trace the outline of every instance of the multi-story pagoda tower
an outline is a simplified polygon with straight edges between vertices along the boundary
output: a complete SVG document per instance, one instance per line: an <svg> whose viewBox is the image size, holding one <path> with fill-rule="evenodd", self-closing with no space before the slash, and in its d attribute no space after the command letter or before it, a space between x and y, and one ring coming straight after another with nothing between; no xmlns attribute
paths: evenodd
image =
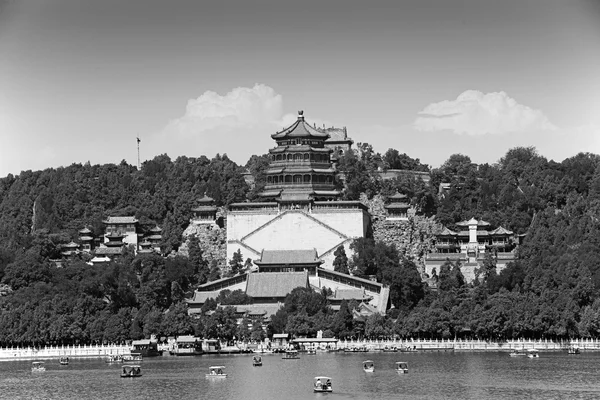
<svg viewBox="0 0 600 400"><path fill-rule="evenodd" d="M298 120L287 128L270 136L277 142L277 147L269 150L269 155L271 159L270 166L266 173L267 177L266 185L261 195L265 200L275 199L281 203L291 203L298 204L307 203L313 200L325 200L338 198L340 193L335 187L335 171L332 166L330 156L333 150L325 145L325 141L331 136L327 133L323 132L308 124L304 118L303 111L299 111Z"/></svg>

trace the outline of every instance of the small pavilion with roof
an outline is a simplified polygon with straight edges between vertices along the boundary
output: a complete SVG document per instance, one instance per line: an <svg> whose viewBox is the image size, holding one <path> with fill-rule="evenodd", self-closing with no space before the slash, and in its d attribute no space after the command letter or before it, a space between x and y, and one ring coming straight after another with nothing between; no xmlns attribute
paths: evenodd
<svg viewBox="0 0 600 400"><path fill-rule="evenodd" d="M408 220L408 216L407 212L410 206L407 201L407 196L398 192L397 191L394 195L386 197L388 202L384 207L387 212L386 220Z"/></svg>
<svg viewBox="0 0 600 400"><path fill-rule="evenodd" d="M86 227L78 231L79 236L79 240L81 244L81 250L88 253L92 251L94 246L94 238L92 235L92 231L88 228Z"/></svg>
<svg viewBox="0 0 600 400"><path fill-rule="evenodd" d="M501 226L491 230L491 224L486 221L473 218L454 223L455 230L445 227L435 236L435 251L426 255L426 273L431 276L434 267L438 273L441 265L446 261L461 262L461 271L467 280L474 280L474 270L482 265L486 255L491 254L496 263L499 272L509 262L516 260L517 255L515 251L520 241L519 236Z"/></svg>
<svg viewBox="0 0 600 400"><path fill-rule="evenodd" d="M197 206L193 208L192 207L193 217L190 221L193 224L210 224L215 222L216 218L217 208L214 203L214 199L208 196L204 195L203 197L197 200Z"/></svg>

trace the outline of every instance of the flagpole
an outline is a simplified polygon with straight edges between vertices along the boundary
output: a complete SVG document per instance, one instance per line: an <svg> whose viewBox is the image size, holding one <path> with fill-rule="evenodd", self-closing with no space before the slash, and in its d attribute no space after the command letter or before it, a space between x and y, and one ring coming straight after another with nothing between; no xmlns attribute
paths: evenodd
<svg viewBox="0 0 600 400"><path fill-rule="evenodd" d="M141 140L140 141L139 134L137 136L137 164L138 172L140 169L140 152L139 148Z"/></svg>

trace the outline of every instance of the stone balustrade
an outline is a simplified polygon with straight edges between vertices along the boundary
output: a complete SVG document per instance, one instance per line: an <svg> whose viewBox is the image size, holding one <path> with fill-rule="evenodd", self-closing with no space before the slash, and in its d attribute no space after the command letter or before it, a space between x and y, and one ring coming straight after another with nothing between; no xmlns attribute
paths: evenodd
<svg viewBox="0 0 600 400"><path fill-rule="evenodd" d="M130 354L130 345L84 345L80 346L59 346L31 347L8 347L0 348L0 360L21 359L37 359L67 357L103 357L111 355L115 355Z"/></svg>

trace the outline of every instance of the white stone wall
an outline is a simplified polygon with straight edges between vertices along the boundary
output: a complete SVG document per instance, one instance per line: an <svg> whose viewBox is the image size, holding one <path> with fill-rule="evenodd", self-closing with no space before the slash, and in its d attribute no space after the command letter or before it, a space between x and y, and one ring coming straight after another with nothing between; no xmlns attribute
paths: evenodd
<svg viewBox="0 0 600 400"><path fill-rule="evenodd" d="M252 212L254 213L234 212L229 213L227 217L227 256L228 260L232 258L234 252L240 249L243 257L257 259L262 249L277 250L302 250L315 248L319 256L325 254L323 268L331 269L334 258L333 253L339 245L344 244L346 248L346 253L350 257L349 243L353 238L364 237L369 221L368 214L362 210L331 209L331 210L308 213L299 210L289 211L279 214ZM256 257L253 252L243 245L249 246L257 252Z"/></svg>

